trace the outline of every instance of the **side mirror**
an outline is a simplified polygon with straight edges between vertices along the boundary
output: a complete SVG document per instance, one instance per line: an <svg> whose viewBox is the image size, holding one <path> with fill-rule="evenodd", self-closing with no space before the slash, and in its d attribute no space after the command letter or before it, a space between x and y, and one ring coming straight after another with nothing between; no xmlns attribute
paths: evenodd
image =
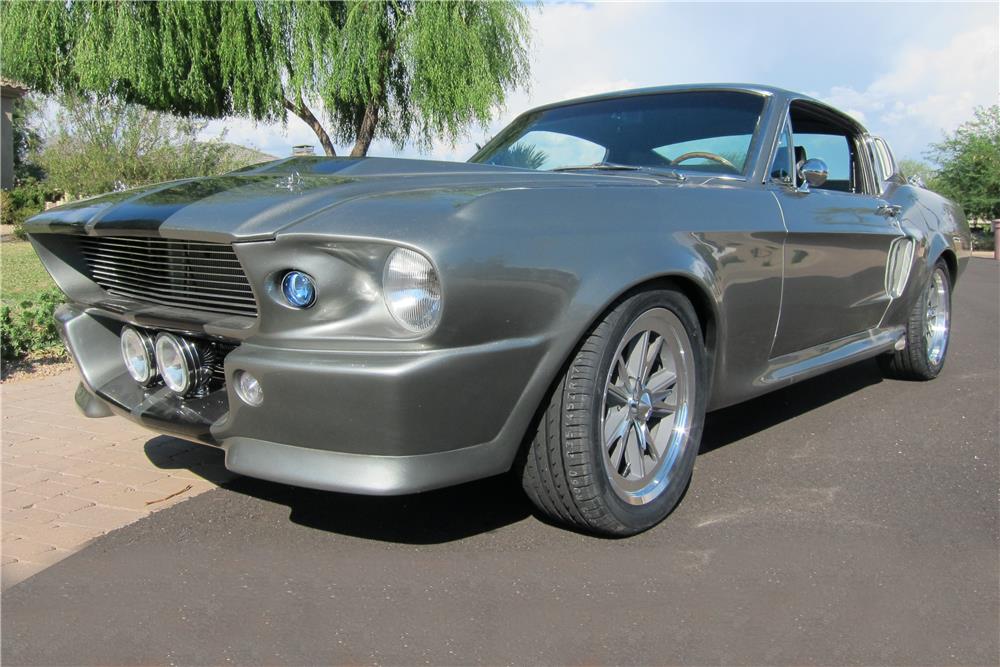
<svg viewBox="0 0 1000 667"><path fill-rule="evenodd" d="M925 182L921 177L917 175L912 175L907 180L908 184L912 186L922 188L926 188Z"/></svg>
<svg viewBox="0 0 1000 667"><path fill-rule="evenodd" d="M802 181L802 185L797 189L802 192L808 192L810 187L820 187L827 181L828 175L828 169L826 163L822 160L814 158L807 160L798 167L798 173L799 177Z"/></svg>

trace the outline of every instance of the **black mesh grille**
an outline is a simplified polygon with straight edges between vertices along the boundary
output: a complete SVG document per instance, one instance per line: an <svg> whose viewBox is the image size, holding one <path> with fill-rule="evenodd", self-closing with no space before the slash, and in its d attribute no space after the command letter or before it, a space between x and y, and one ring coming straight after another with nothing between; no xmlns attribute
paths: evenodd
<svg viewBox="0 0 1000 667"><path fill-rule="evenodd" d="M117 237L81 237L81 248L89 270L91 279L111 294L160 305L256 317L257 305L250 285L236 255L229 244L149 238Z"/></svg>

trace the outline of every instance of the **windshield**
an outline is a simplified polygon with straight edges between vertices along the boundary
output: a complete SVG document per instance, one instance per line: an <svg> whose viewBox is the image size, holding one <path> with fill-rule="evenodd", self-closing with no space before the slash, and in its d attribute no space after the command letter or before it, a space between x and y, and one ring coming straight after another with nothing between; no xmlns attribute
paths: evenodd
<svg viewBox="0 0 1000 667"><path fill-rule="evenodd" d="M743 174L750 148L763 108L764 98L754 93L722 91L688 91L606 99L543 110L519 118L472 158L471 162L545 170L592 166L601 163L642 167L661 167L717 173Z"/></svg>

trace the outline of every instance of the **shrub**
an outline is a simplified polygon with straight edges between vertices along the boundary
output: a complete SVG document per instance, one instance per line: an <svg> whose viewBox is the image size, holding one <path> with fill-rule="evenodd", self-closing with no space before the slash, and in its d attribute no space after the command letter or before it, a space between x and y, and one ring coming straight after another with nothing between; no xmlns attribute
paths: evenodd
<svg viewBox="0 0 1000 667"><path fill-rule="evenodd" d="M251 151L238 154L220 138L209 141L200 140L206 121L152 111L117 99L67 97L61 98L56 129L46 137L45 145L34 158L45 171L48 185L74 197L89 196L183 178L220 174L253 163L257 154Z"/></svg>
<svg viewBox="0 0 1000 667"><path fill-rule="evenodd" d="M0 190L0 224L14 224L15 213L13 200L11 194L5 190Z"/></svg>
<svg viewBox="0 0 1000 667"><path fill-rule="evenodd" d="M9 191L3 191L0 197L0 220L4 224L10 224L14 226L14 235L19 238L25 238L23 224L29 218L44 210L46 200L51 194L44 184L34 179L28 179Z"/></svg>
<svg viewBox="0 0 1000 667"><path fill-rule="evenodd" d="M990 227L984 228L972 228L973 249L979 251L992 251L995 247L995 237Z"/></svg>
<svg viewBox="0 0 1000 667"><path fill-rule="evenodd" d="M35 299L23 301L14 307L3 305L0 309L0 357L5 362L22 358L29 353L48 351L63 352L62 344L57 331L53 312L65 300L63 295L58 289L51 289L39 294Z"/></svg>

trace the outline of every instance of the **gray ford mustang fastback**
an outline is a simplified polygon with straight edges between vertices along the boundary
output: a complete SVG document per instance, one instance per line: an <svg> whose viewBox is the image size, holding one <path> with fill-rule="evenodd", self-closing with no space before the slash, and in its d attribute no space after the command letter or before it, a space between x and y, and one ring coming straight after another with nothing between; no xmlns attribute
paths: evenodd
<svg viewBox="0 0 1000 667"><path fill-rule="evenodd" d="M524 113L465 164L395 159L294 158L215 177L179 181L80 201L42 213L28 224L31 242L69 301L57 311L58 327L83 377L75 400L88 417L124 416L146 426L225 449L227 467L242 474L308 487L363 494L409 494L514 470L542 514L591 532L626 536L655 525L675 507L691 477L706 413L862 359L877 357L887 374L929 380L940 372L948 350L951 293L971 254L969 231L960 207L903 179L886 143L840 112L804 96L757 85L706 85L636 90L555 104Z"/></svg>

